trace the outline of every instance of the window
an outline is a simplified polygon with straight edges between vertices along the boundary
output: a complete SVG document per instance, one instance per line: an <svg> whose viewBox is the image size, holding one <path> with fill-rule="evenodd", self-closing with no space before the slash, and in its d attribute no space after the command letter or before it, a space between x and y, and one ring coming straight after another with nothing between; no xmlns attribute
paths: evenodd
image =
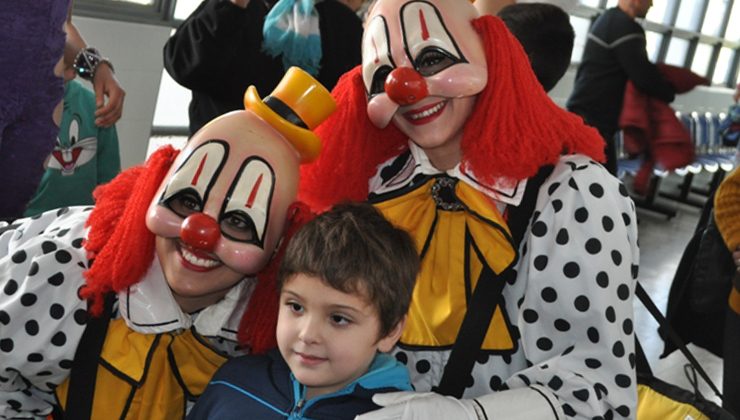
<svg viewBox="0 0 740 420"><path fill-rule="evenodd" d="M646 31L646 48L649 60L653 62L657 61L661 43L663 39L664 35L663 34L651 31Z"/></svg>
<svg viewBox="0 0 740 420"><path fill-rule="evenodd" d="M658 23L666 23L667 18L666 11L667 1L656 1L653 5L648 11L646 18L647 20Z"/></svg>
<svg viewBox="0 0 740 420"><path fill-rule="evenodd" d="M588 19L570 15L570 22L573 27L575 34L574 44L571 58L571 62L580 62L583 54L591 21Z"/></svg>
<svg viewBox="0 0 740 420"><path fill-rule="evenodd" d="M698 28L702 9L703 1L697 0L690 0L681 2L675 27L691 31L696 31Z"/></svg>
<svg viewBox="0 0 740 420"><path fill-rule="evenodd" d="M168 24L169 18L169 6L176 0L74 0L74 13L78 15L113 20L119 20L145 23L162 24Z"/></svg>
<svg viewBox="0 0 740 420"><path fill-rule="evenodd" d="M706 77L713 50L712 46L705 44L697 44L697 46L692 62L691 66L691 70L695 73Z"/></svg>
<svg viewBox="0 0 740 420"><path fill-rule="evenodd" d="M174 19L179 20L183 20L187 18L197 7L203 0L177 0L174 12Z"/></svg>
<svg viewBox="0 0 740 420"><path fill-rule="evenodd" d="M667 54L665 59L665 63L681 67L683 67L685 63L688 50L689 44L688 40L683 39L679 38L672 38L669 43Z"/></svg>
<svg viewBox="0 0 740 420"><path fill-rule="evenodd" d="M720 49L720 51L713 76L711 81L715 84L721 84L725 83L727 79L731 60L732 56L732 49L724 47Z"/></svg>
<svg viewBox="0 0 740 420"><path fill-rule="evenodd" d="M736 0L733 4L733 7L730 15L729 22L724 38L732 42L740 42L740 24L737 23L740 22L740 0Z"/></svg>
<svg viewBox="0 0 740 420"><path fill-rule="evenodd" d="M713 36L721 36L720 32L722 25L722 20L728 7L728 0L710 0L701 30L702 33Z"/></svg>

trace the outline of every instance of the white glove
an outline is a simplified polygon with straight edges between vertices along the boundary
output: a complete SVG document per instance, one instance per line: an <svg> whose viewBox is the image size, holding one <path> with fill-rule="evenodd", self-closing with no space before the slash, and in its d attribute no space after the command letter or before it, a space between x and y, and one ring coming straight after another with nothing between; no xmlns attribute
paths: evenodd
<svg viewBox="0 0 740 420"><path fill-rule="evenodd" d="M458 399L434 393L397 392L393 393L380 393L373 395L372 401L384 408L358 416L354 420L421 420L440 419L473 420L485 419L476 414L477 404L474 400Z"/></svg>

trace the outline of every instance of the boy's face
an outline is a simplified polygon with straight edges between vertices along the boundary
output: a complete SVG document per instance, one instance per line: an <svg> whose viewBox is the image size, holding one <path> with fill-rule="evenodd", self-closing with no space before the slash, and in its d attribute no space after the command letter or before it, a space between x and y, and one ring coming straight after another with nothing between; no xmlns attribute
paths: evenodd
<svg viewBox="0 0 740 420"><path fill-rule="evenodd" d="M381 326L378 311L361 293L348 294L332 288L319 278L304 274L297 274L285 280L280 297L280 307L277 326L277 340L280 351L297 380L307 387L307 398L337 391L366 373L377 351L389 352L398 339L403 326L402 321L386 337L378 338Z"/></svg>

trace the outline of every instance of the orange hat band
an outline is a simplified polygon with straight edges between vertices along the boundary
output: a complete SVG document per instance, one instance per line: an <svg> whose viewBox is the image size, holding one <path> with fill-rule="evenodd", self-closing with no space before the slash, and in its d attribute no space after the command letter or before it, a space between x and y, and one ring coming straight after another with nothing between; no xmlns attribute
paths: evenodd
<svg viewBox="0 0 740 420"><path fill-rule="evenodd" d="M304 129L308 129L307 124L302 120L300 116L293 111L293 109L286 104L281 100L273 96L268 96L261 101L267 106L274 112L284 119L291 123Z"/></svg>

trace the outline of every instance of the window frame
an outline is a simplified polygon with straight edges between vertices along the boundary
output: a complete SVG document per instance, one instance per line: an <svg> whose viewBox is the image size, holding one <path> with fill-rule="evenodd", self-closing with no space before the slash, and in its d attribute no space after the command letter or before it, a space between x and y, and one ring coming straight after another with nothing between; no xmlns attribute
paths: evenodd
<svg viewBox="0 0 740 420"><path fill-rule="evenodd" d="M173 16L176 0L153 0L153 5L144 5L126 2L125 0L73 0L74 4L73 14L80 16L118 21L159 25L166 26L174 26Z"/></svg>

